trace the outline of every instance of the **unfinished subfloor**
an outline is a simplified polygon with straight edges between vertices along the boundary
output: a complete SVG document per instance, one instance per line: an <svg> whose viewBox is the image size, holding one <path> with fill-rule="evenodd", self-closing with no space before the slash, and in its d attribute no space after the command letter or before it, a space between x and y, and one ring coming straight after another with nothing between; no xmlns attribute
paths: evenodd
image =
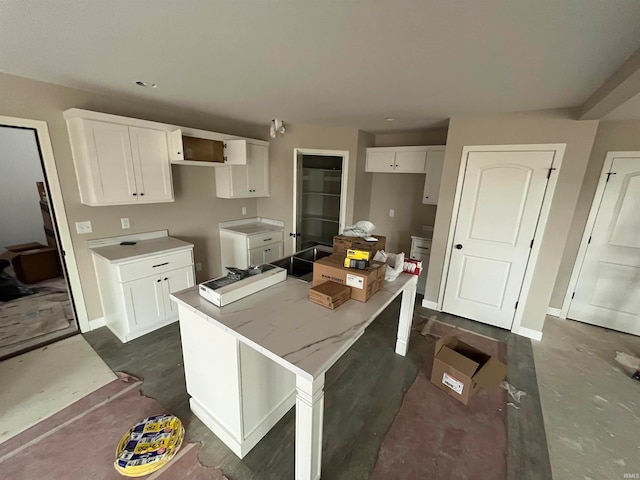
<svg viewBox="0 0 640 480"><path fill-rule="evenodd" d="M385 310L351 349L327 372L325 390L324 436L331 439L323 451L323 479L367 480L372 473L380 446L400 407L405 393L412 384L428 350L427 344L417 332L412 332L408 357L400 357L393 352L400 304L397 300ZM108 329L102 328L84 336L113 370L126 372L144 378L143 394L154 398L188 424L186 440L202 442L199 458L205 465L220 467L231 480L278 480L293 478L295 413L292 409L245 458L241 461L190 412L186 390L178 324L173 324L125 344L120 343ZM416 305L415 321L419 322L433 314L443 321L507 343L510 381L528 393L519 410L508 408L508 479L549 480L551 473L530 341L502 330L445 314L430 311Z"/></svg>
<svg viewBox="0 0 640 480"><path fill-rule="evenodd" d="M566 479L604 480L630 478L640 478L640 383L630 378L631 370L615 363L616 350L640 357L640 337L626 334L569 320L547 317L544 327L544 336L542 342L533 342L533 349L552 469L554 478L561 480Z"/></svg>

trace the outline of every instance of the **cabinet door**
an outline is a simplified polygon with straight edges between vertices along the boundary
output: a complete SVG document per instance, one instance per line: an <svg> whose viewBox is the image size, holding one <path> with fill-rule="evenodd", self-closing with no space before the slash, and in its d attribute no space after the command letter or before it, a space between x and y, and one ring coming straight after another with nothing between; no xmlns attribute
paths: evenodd
<svg viewBox="0 0 640 480"><path fill-rule="evenodd" d="M125 305L128 317L129 327L131 331L142 330L152 326L161 322L165 319L165 305L162 284L162 277L158 276L152 276L139 279L122 284L125 298Z"/></svg>
<svg viewBox="0 0 640 480"><path fill-rule="evenodd" d="M90 120L84 120L84 139L86 143L88 167L87 177L80 181L91 182L94 195L92 203L97 205L106 204L124 204L137 202L137 193L128 126Z"/></svg>
<svg viewBox="0 0 640 480"><path fill-rule="evenodd" d="M426 175L422 203L425 204L431 204L436 205L438 201L439 190L444 160L445 151L428 151L427 162Z"/></svg>
<svg viewBox="0 0 640 480"><path fill-rule="evenodd" d="M239 198L252 196L249 184L249 165L245 166L237 166L225 167L230 169L231 175L231 198Z"/></svg>
<svg viewBox="0 0 640 480"><path fill-rule="evenodd" d="M273 244L266 247L266 251L264 257L264 263L269 263L275 260L279 259L283 257L283 243L276 243L278 244Z"/></svg>
<svg viewBox="0 0 640 480"><path fill-rule="evenodd" d="M260 265L265 263L265 259L266 247L258 247L249 250L249 265Z"/></svg>
<svg viewBox="0 0 640 480"><path fill-rule="evenodd" d="M268 147L260 145L248 144L248 158L247 162L248 172L248 179L249 195L256 197L264 197L269 196L269 174Z"/></svg>
<svg viewBox="0 0 640 480"><path fill-rule="evenodd" d="M395 155L395 167L394 171L397 173L425 173L425 169L427 156L427 151L398 151Z"/></svg>
<svg viewBox="0 0 640 480"><path fill-rule="evenodd" d="M395 159L396 153L392 151L376 152L369 151L371 152L367 152L366 167L366 172L375 172L388 173L394 171Z"/></svg>
<svg viewBox="0 0 640 480"><path fill-rule="evenodd" d="M136 180L138 203L152 202L173 201L173 195L170 164L167 139L167 132L159 130L136 127L129 127L132 154Z"/></svg>
<svg viewBox="0 0 640 480"><path fill-rule="evenodd" d="M165 310L165 316L167 320L176 319L178 318L178 309L177 304L170 299L169 295L172 293L189 288L194 286L194 279L193 266L188 266L165 273L161 276Z"/></svg>
<svg viewBox="0 0 640 480"><path fill-rule="evenodd" d="M229 165L246 165L250 153L248 149L248 144L246 140L224 140L224 151L225 163Z"/></svg>

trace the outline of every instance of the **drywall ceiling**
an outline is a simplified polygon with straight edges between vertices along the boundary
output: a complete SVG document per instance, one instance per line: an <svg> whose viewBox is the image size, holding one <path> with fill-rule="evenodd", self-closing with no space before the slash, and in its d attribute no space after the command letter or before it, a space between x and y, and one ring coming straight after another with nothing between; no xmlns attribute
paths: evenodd
<svg viewBox="0 0 640 480"><path fill-rule="evenodd" d="M274 117L290 122L329 123L375 131L441 126L450 116L465 113L503 112L580 106L640 45L640 2L633 0L517 0L330 1L113 0L0 0L0 71L59 84L110 94L133 95L266 125ZM159 88L149 91L133 85L137 79L157 83ZM384 122L383 117L397 117L397 122Z"/></svg>

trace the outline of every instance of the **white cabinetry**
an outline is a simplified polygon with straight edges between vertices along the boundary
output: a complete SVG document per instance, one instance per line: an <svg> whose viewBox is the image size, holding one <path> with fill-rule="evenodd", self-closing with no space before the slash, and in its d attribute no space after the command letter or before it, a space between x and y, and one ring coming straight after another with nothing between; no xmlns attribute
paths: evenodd
<svg viewBox="0 0 640 480"><path fill-rule="evenodd" d="M432 147L420 146L414 147L377 147L367 148L366 171L378 173L425 173L426 169L428 149Z"/></svg>
<svg viewBox="0 0 640 480"><path fill-rule="evenodd" d="M82 203L91 206L165 202L173 202L173 194L169 153L168 132L162 130L93 119L84 118L71 111L65 112L78 184Z"/></svg>
<svg viewBox="0 0 640 480"><path fill-rule="evenodd" d="M258 265L270 262L283 257L284 238L284 234L283 230L275 230L252 234L240 233L221 227L220 232L221 258L222 274L227 266L245 269L250 265Z"/></svg>
<svg viewBox="0 0 640 480"><path fill-rule="evenodd" d="M269 164L268 147L244 141L232 149L228 149L230 155L233 150L233 155L244 156L246 160L246 165L227 165L219 167L216 171L216 196L220 198L238 198L265 197L269 196Z"/></svg>
<svg viewBox="0 0 640 480"><path fill-rule="evenodd" d="M425 181L422 203L436 205L438 202L439 191L445 154L445 150L432 150L428 152L427 161L427 165Z"/></svg>
<svg viewBox="0 0 640 480"><path fill-rule="evenodd" d="M105 323L122 342L126 342L177 320L178 316L177 306L169 299L171 293L195 286L192 247L181 251L159 252L139 258L135 257L114 262L94 253L93 257L101 298Z"/></svg>

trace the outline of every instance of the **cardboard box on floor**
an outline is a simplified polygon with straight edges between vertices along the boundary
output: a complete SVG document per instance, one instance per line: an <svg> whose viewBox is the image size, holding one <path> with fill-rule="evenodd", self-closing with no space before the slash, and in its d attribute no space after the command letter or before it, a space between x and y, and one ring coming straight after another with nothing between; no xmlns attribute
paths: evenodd
<svg viewBox="0 0 640 480"><path fill-rule="evenodd" d="M436 342L431 380L433 384L457 400L466 405L479 388L490 390L497 387L507 374L507 366L494 357L459 340L456 336L460 331L456 328Z"/></svg>
<svg viewBox="0 0 640 480"><path fill-rule="evenodd" d="M375 268L369 267L364 270L346 268L342 265L343 257L338 254L334 254L314 262L313 275L313 285L314 287L324 282L330 281L351 287L351 298L358 301L365 302L379 290L384 280L385 268L380 266ZM378 281L378 275L381 275L382 281Z"/></svg>
<svg viewBox="0 0 640 480"><path fill-rule="evenodd" d="M16 278L22 283L29 284L61 276L62 272L57 248L45 246L36 242L31 243L7 246L8 253L8 257L12 263Z"/></svg>

